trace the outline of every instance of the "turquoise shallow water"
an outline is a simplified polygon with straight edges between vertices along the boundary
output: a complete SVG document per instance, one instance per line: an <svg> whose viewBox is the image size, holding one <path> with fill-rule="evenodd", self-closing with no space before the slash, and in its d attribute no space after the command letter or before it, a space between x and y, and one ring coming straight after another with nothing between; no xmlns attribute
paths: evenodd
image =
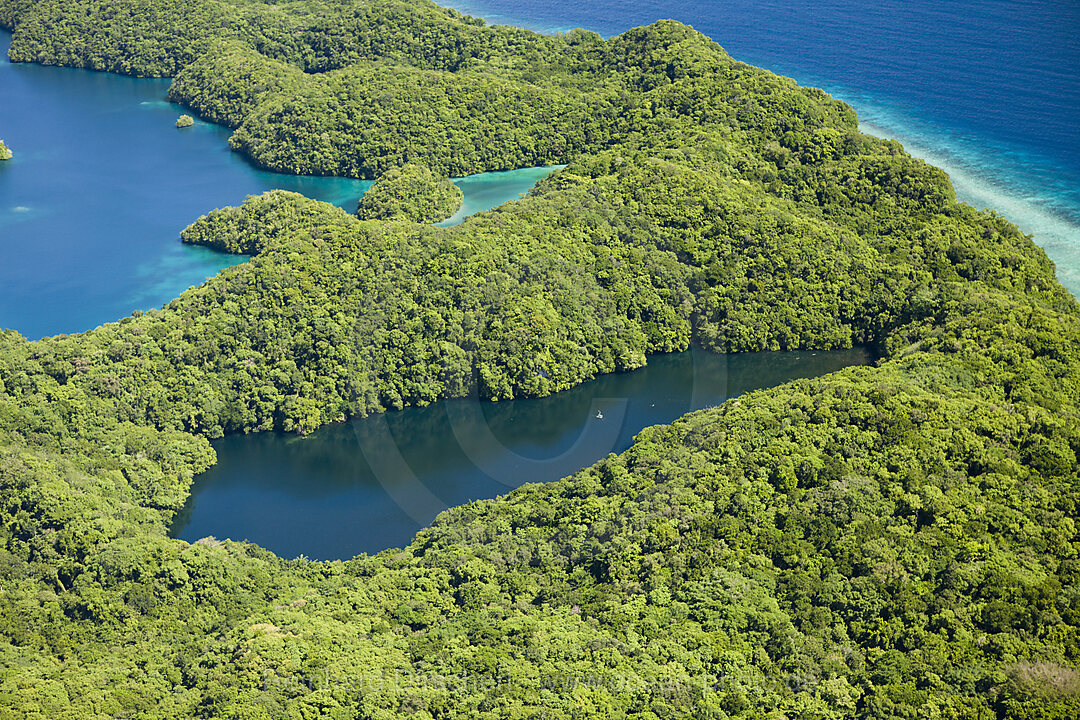
<svg viewBox="0 0 1080 720"><path fill-rule="evenodd" d="M484 173L454 180L456 184L462 189L464 197L462 207L450 218L438 224L445 227L459 224L469 216L495 207L509 201L518 199L527 193L536 183L561 166L528 168L509 171Z"/></svg>
<svg viewBox="0 0 1080 720"><path fill-rule="evenodd" d="M174 124L184 108L164 101L169 81L136 79L86 71L9 63L6 58L11 33L0 30L0 137L15 151L15 158L0 164L0 328L12 328L31 338L80 331L168 302L188 288L245 259L179 243L179 231L212 208L241 203L249 195L276 189L295 191L351 210L371 182L329 177L300 177L261 171L227 148L228 129L202 122L179 131ZM552 169L536 168L458 179L466 195L464 209L453 221L517 198Z"/></svg>
<svg viewBox="0 0 1080 720"><path fill-rule="evenodd" d="M1073 0L977 0L952 4L928 0L882 0L872 3L841 0L568 0L449 0L442 3L496 22L525 25L541 31L558 32L581 26L609 36L663 17L685 22L713 38L737 59L793 77L803 84L821 87L856 107L866 132L901 140L909 151L948 171L961 199L977 207L993 207L1031 234L1057 264L1060 280L1075 294L1080 294L1080 4Z"/></svg>

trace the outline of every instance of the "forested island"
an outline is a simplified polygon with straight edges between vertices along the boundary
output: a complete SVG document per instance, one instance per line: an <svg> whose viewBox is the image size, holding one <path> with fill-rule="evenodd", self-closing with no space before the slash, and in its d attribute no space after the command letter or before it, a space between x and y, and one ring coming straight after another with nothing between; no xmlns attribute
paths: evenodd
<svg viewBox="0 0 1080 720"><path fill-rule="evenodd" d="M412 164L392 168L379 176L375 183L360 199L356 215L361 220L401 220L423 223L439 222L452 216L462 207L463 193L449 178L436 176L429 168Z"/></svg>
<svg viewBox="0 0 1080 720"><path fill-rule="evenodd" d="M0 141L0 161L10 159L14 156L12 152L1 139Z"/></svg>
<svg viewBox="0 0 1080 720"><path fill-rule="evenodd" d="M524 198L450 228L360 217L293 193L275 192L206 214L184 232L183 240L252 256L165 306L83 333L30 342L11 330L0 334L0 712L13 717L334 718L1074 718L1080 716L1080 542L1076 529L1080 435L1080 310L1043 251L1002 216L957 203L948 177L891 142L860 134L853 110L822 92L736 61L694 29L666 20L606 40L582 30L552 37L486 23L420 0L182 0L0 0L0 23L14 30L10 59L175 79L169 94L203 118L235 129L230 144L267 169L371 178L412 163L441 175L565 163ZM215 462L208 439L234 432L308 432L332 421L473 394L492 400L543 396L693 344L718 352L872 346L878 363L747 395L640 434L632 448L568 478L446 511L408 547L334 563L282 559L250 543L170 540L165 532L196 474Z"/></svg>

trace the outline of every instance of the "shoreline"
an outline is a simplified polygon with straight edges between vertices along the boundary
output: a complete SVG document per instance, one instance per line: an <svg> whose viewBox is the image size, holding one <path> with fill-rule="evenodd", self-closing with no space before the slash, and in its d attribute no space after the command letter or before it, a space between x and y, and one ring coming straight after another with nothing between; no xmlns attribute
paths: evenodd
<svg viewBox="0 0 1080 720"><path fill-rule="evenodd" d="M803 87L817 87L854 108L859 118L859 130L875 137L898 140L908 153L947 172L959 200L980 209L992 208L1033 238L1057 266L1058 279L1075 297L1080 298L1080 190L1080 169L1059 165L1043 151L1028 151L991 136L966 134L959 128L916 117L902 109L892 107L889 100L874 97L870 91L861 90L767 57L745 57L732 52L735 59L793 79ZM549 34L560 31L548 25L523 18L484 12L482 0L451 2L436 0L437 4L484 19L492 24L507 24ZM1051 177L1062 186L1074 188L1073 194L1055 192L1049 185ZM1046 171L1025 176L1016 173L1023 166L1040 168ZM959 140L975 140L973 147L955 148ZM726 49L724 42L695 26ZM585 24L580 27L609 36ZM567 28L580 26L568 23Z"/></svg>

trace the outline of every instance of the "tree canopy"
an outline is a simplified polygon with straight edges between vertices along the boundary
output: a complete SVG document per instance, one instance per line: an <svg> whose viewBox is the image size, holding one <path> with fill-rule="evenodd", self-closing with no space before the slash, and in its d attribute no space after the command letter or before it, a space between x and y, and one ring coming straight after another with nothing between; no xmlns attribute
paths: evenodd
<svg viewBox="0 0 1080 720"><path fill-rule="evenodd" d="M425 167L410 164L397 168L392 168L379 176L375 183L361 198L358 204L357 218L372 220L403 220L422 223L438 222L449 218L461 208L464 194L450 179L437 176Z"/></svg>
<svg viewBox="0 0 1080 720"><path fill-rule="evenodd" d="M584 31L553 37L497 27L421 2L0 0L0 21L15 28L12 58L148 75L177 75L172 92L204 117L235 127L234 145L269 168L370 176L416 161L441 174L565 161L526 197L446 229L400 220L367 220L292 193L273 192L209 213L183 232L183 240L252 256L167 305L84 333L29 342L11 330L0 334L0 705L10 717L831 718L1072 718L1080 716L1080 544L1075 521L1080 490L1080 308L1041 249L1002 216L957 203L947 176L890 142L859 133L853 111L823 93L736 62L704 36L668 21L605 40ZM641 433L632 448L565 479L449 510L405 548L331 563L282 559L250 543L170 540L165 531L195 476L216 460L208 437L274 429L301 433L350 417L471 394L492 399L542 396L693 344L717 351L873 346L878 363L753 393Z"/></svg>

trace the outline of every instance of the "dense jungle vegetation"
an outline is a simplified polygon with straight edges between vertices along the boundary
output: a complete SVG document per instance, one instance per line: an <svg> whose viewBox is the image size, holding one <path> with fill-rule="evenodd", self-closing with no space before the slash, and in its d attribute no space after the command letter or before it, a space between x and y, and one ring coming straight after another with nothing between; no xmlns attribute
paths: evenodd
<svg viewBox="0 0 1080 720"><path fill-rule="evenodd" d="M1 139L0 142L0 160L7 160L13 158L13 153L6 145Z"/></svg>
<svg viewBox="0 0 1080 720"><path fill-rule="evenodd" d="M437 176L427 167L409 164L398 168L392 168L381 175L370 189L360 198L356 214L358 218L369 220L401 220L420 223L431 223L443 221L455 214L463 204L463 193L449 178Z"/></svg>
<svg viewBox="0 0 1080 720"><path fill-rule="evenodd" d="M0 21L15 30L11 58L176 78L171 92L203 117L235 126L234 145L270 168L371 176L414 161L442 174L566 162L525 198L446 229L400 220L367 220L292 193L272 192L198 218L182 239L253 257L165 306L85 333L30 342L9 330L0 339L0 717L281 718L1072 718L1080 716L1080 541L1076 527L1080 436L1080 305L1057 283L1048 257L1003 217L956 203L948 177L889 142L860 134L851 109L819 92L731 60L718 45L679 23L661 22L606 41L586 32L547 37L477 21L423 2L181 0L0 0ZM207 437L277 428L301 433L340 419L472 393L495 400L553 393L604 373L631 369L693 343L718 351L874 346L879 363L748 395L641 433L632 448L564 480L447 511L408 547L331 563L281 559L249 543L169 540L164 531L196 474L215 462Z"/></svg>

